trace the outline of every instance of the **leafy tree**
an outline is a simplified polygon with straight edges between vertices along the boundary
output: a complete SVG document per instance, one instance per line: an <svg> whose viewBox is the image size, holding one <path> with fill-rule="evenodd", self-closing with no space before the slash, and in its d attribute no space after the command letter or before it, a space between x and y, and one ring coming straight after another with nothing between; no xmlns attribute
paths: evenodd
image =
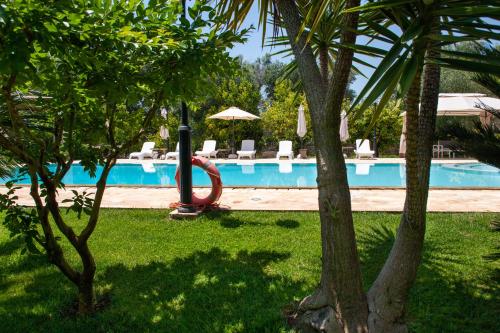
<svg viewBox="0 0 500 333"><path fill-rule="evenodd" d="M254 62L249 64L253 71L260 89L261 88L264 87L265 99L272 99L274 95L274 90L276 85L281 79L283 75L285 68L285 64L279 61L272 61L270 54L265 54L263 57L259 58Z"/></svg>
<svg viewBox="0 0 500 333"><path fill-rule="evenodd" d="M193 141L195 147L201 147L203 140L210 139L217 140L219 147L230 147L232 142L233 125L232 121L221 120L217 119L209 119L208 117L224 110L232 106L237 107L252 114L259 115L259 106L261 99L258 85L252 81L251 73L242 67L235 76L220 76L216 81L217 89L211 92L206 101L193 113ZM234 120L235 149L239 149L240 142L244 139L254 139L257 143L262 135L262 128L260 120L249 121L241 120Z"/></svg>
<svg viewBox="0 0 500 333"><path fill-rule="evenodd" d="M399 147L400 138L402 126L402 121L400 104L395 99L386 105L380 114L374 127L376 130L377 146L379 151L389 151L395 147ZM349 120L349 130L351 143L352 141L358 138L366 137L366 129L370 126L375 108L371 107L357 117L351 116ZM371 136L367 137L371 140Z"/></svg>
<svg viewBox="0 0 500 333"><path fill-rule="evenodd" d="M447 68L441 68L440 88L440 92L445 93L479 93L490 94L489 90L485 88L474 79L476 75L472 72ZM446 49L453 51L475 53L476 53L478 47L477 43L466 42L451 46Z"/></svg>
<svg viewBox="0 0 500 333"><path fill-rule="evenodd" d="M73 0L52 1L16 0L0 7L0 148L6 151L23 166L17 176L31 179L31 195L35 204L34 210L17 205L13 181L8 183L9 193L0 197L0 209L6 210L5 224L12 234L25 238L28 249L33 252L44 251L49 259L78 289L78 310L81 315L95 311L94 278L96 267L88 242L98 223L101 203L105 191L107 178L118 157L144 137L150 129L151 121L160 111L161 107L202 93L210 82L204 79L209 73L225 71L234 64L224 49L241 40L241 36L230 31L210 30L214 26L220 26L212 9L198 1L189 10L190 20L179 17L179 4L150 1L148 5L140 1L102 1ZM86 220L81 229L67 224L57 198L58 191L64 189L64 177L77 157L88 172L96 177L95 193L73 191L74 196L67 211L75 211L79 218ZM70 261L58 233L68 242L77 255L79 262Z"/></svg>
<svg viewBox="0 0 500 333"><path fill-rule="evenodd" d="M440 88L440 93L489 93L486 89L473 81L473 74L469 72L465 71L461 71L447 68L443 68L441 73Z"/></svg>
<svg viewBox="0 0 500 333"><path fill-rule="evenodd" d="M262 114L262 125L264 134L263 136L264 146L269 147L277 148L279 140L290 140L294 142L294 147L297 148L303 143L307 144L312 141L311 121L307 105L304 94L294 92L292 88L292 83L289 79L279 82L276 86L273 100L266 103L266 109ZM296 133L297 127L298 109L301 104L305 107L306 122L308 130L302 142Z"/></svg>

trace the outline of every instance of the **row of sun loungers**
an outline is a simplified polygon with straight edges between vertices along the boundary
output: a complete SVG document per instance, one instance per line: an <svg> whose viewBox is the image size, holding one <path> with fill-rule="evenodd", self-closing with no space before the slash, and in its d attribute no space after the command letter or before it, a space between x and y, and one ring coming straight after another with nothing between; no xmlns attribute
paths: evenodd
<svg viewBox="0 0 500 333"><path fill-rule="evenodd" d="M238 160L244 157L251 159L254 159L256 155L255 144L255 140L243 140L241 146L241 150L237 151ZM358 139L356 142L356 150L354 150L357 158L361 158L365 157L372 158L374 155L374 151L370 150L370 144L369 140L364 140ZM217 157L218 150L216 150L216 140L205 140L203 146L202 150L196 151L195 155L209 158L213 157ZM292 141L280 141L278 151L276 154L276 159L287 158L293 161L294 155L292 145ZM136 158L141 160L145 158L153 158L153 151L155 144L154 142L145 142L140 152L135 152L130 154L129 159ZM179 143L177 143L175 151L166 153L162 158L167 159L178 159L179 155Z"/></svg>

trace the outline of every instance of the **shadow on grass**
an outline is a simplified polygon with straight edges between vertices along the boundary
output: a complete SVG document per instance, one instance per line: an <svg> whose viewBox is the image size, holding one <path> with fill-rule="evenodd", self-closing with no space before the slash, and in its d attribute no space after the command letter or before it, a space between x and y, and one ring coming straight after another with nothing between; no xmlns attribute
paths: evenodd
<svg viewBox="0 0 500 333"><path fill-rule="evenodd" d="M2 243L0 243L0 256L7 256L12 254L16 251L21 249L24 245L23 240L19 237L15 237L17 238L11 238L8 240Z"/></svg>
<svg viewBox="0 0 500 333"><path fill-rule="evenodd" d="M461 254L456 251L455 244L426 240L422 262L419 268L417 279L411 291L408 318L411 331L417 332L492 332L498 329L496 308L500 297L500 290L497 282L500 277L498 269L491 269L477 281L468 281L466 277L460 274L460 266L464 266L464 262L460 258ZM360 253L364 281L367 287L371 285L376 278L386 259L395 240L395 231L384 225L379 225L364 233L358 237L358 243L363 249ZM478 256L477 260L485 260Z"/></svg>
<svg viewBox="0 0 500 333"><path fill-rule="evenodd" d="M98 285L111 289L111 307L91 318L61 318L60 309L68 305L76 293L58 271L38 273L27 287L25 295L13 297L0 303L0 307L11 309L8 314L0 311L0 320L9 331L67 332L240 332L277 332L286 326L280 310L297 295L305 293L302 282L292 281L285 276L269 273L269 265L289 258L290 254L285 252L263 251L252 252L242 251L233 256L217 248L204 252L199 251L167 263L157 262L129 267L121 264L109 267L98 277ZM41 314L29 311L33 306L44 309Z"/></svg>
<svg viewBox="0 0 500 333"><path fill-rule="evenodd" d="M222 227L234 229L243 226L261 226L265 224L255 221L251 221L235 218L231 211L214 211L207 214L206 213L206 217L211 220L218 221Z"/></svg>
<svg viewBox="0 0 500 333"><path fill-rule="evenodd" d="M285 325L280 312L281 307L292 299L301 289L300 283L293 282L282 276L273 276L265 271L268 264L287 259L291 254L268 251L249 252L241 251L234 257L216 247L207 252L197 252L187 257L174 260L171 264L155 263L130 268L120 265L109 268L104 275L104 281L113 284L112 294L117 300L115 309L123 313L119 316L127 319L120 324L124 330L131 329L149 331L192 332L224 332L228 331L263 332L275 332ZM126 315L132 308L134 312L134 317Z"/></svg>
<svg viewBox="0 0 500 333"><path fill-rule="evenodd" d="M298 221L289 219L280 219L276 221L276 225L284 228L291 229L299 228L300 224Z"/></svg>

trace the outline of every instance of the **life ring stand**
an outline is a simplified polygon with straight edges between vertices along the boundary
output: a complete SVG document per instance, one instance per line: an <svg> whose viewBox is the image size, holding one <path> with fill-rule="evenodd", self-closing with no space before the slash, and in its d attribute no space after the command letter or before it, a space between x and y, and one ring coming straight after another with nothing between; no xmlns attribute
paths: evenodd
<svg viewBox="0 0 500 333"><path fill-rule="evenodd" d="M212 186L211 192L208 196L204 197L198 197L193 191L192 196L192 202L193 206L201 207L212 206L218 201L222 193L222 188L223 188L219 170L217 169L215 165L206 158L198 156L193 156L191 160L192 165L202 168L206 172L210 178ZM178 167L176 171L175 180L176 180L177 188L180 192L180 168Z"/></svg>

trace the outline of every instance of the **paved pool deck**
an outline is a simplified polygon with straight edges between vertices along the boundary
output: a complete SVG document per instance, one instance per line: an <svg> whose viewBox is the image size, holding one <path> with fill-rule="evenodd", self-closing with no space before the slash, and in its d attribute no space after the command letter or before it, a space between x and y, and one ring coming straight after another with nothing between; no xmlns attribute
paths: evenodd
<svg viewBox="0 0 500 333"><path fill-rule="evenodd" d="M224 188L220 202L221 206L234 210L283 211L318 211L317 197L318 193L316 189L266 189L244 188ZM431 189L429 194L428 211L433 212L500 212L500 190L467 190ZM179 195L176 188L148 187L122 187L114 186L106 189L103 200L102 207L113 208L142 208L165 209L171 204L179 200ZM351 189L351 196L353 211L371 211L398 212L402 211L405 195L405 189ZM59 191L59 202L74 195L70 190L85 191L91 192L95 189L91 187L67 187L67 190ZM29 187L23 186L17 193L19 197L19 203L23 205L32 206L33 202L29 194ZM198 194L203 195L209 191L208 189L194 189ZM0 192L5 193L6 189L0 186Z"/></svg>
<svg viewBox="0 0 500 333"><path fill-rule="evenodd" d="M224 189L220 202L220 206L235 210L284 211L318 211L318 190L309 188L305 189L285 188L270 189L262 188L235 188L229 187ZM428 211L435 212L500 212L500 189L431 189L429 192ZM101 207L112 208L140 208L165 209L180 199L177 188L153 186L109 186L106 190ZM405 190L401 188L352 188L351 193L352 206L354 211L371 211L400 212L403 208L405 197ZM377 159L346 159L346 163L406 163L403 158L379 158ZM72 190L93 192L95 188L86 186L67 186L68 189L59 191L59 201L63 207L62 200L73 197ZM276 159L239 160L215 159L211 162L220 163L277 163ZM34 205L27 186L23 186L17 193L20 204L30 206ZM177 164L176 160L145 160L143 161L122 159L117 162L139 164L143 163L168 164ZM467 159L434 159L432 163L472 163L478 161ZM315 163L316 159L294 159L292 163ZM194 190L201 196L208 194L209 188L198 188ZM0 193L6 193L5 187L0 185Z"/></svg>
<svg viewBox="0 0 500 333"><path fill-rule="evenodd" d="M352 163L356 164L360 163L377 164L384 164L389 163L402 164L406 163L404 158L374 158L370 159L364 158L366 159L345 159L345 163ZM217 164L231 164L238 163L245 164L268 163L278 163L276 158L258 159L213 159L212 157L211 161ZM164 164L178 164L178 160L171 159L167 160L153 159L138 160L136 159L118 159L117 164L141 164L145 163ZM451 164L472 163L476 163L479 161L472 159L433 159L432 164ZM301 164L316 163L316 159L314 158L301 159L295 158L292 160L281 158L279 163L285 163L288 162Z"/></svg>

